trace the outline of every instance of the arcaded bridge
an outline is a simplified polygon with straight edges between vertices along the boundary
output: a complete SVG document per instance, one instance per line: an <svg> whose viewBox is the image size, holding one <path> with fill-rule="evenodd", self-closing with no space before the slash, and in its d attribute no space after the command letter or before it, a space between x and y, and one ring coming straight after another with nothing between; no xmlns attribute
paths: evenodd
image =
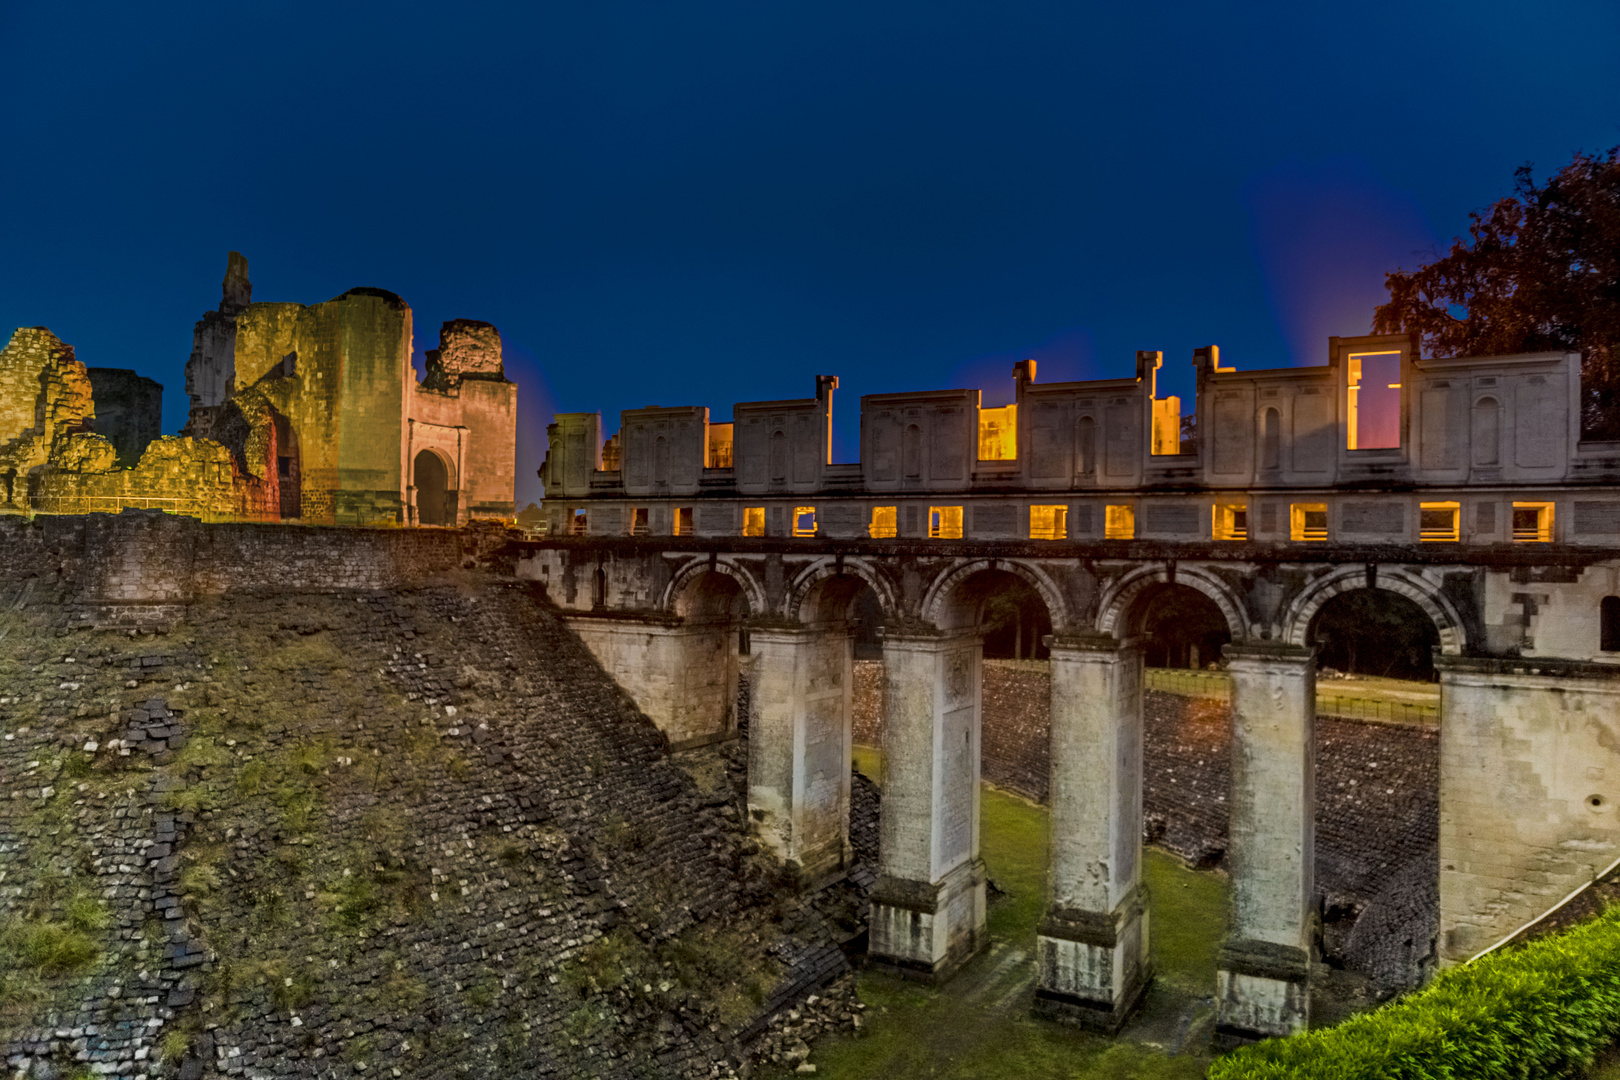
<svg viewBox="0 0 1620 1080"><path fill-rule="evenodd" d="M943 978L984 942L985 888L978 838L981 637L987 605L1010 590L1040 609L1052 673L1050 897L1038 944L1040 1007L1116 1028L1146 983L1148 915L1140 877L1143 654L1197 666L1223 654L1233 682L1232 922L1219 962L1219 1025L1232 1038L1290 1032L1306 1024L1313 945L1314 675L1324 617L1343 594L1374 590L1409 624L1426 624L1441 688L1440 962L1456 963L1514 931L1613 861L1620 845L1620 468L1620 445L1581 441L1579 358L1571 354L1424 360L1406 337L1331 339L1326 367L1236 372L1211 347L1195 353L1199 391L1190 413L1154 392L1160 354L1140 353L1135 379L1039 385L1033 362L1016 365L1014 405L980 409L978 391L930 391L863 398L860 463L832 464L828 451L834 377L818 377L815 399L738 404L731 424L710 424L704 407L629 410L605 444L596 414L559 414L545 467L547 534L527 542L519 573L541 580L599 659L679 747L734 734L739 680L748 680L751 818L762 839L812 873L834 872L848 860L852 638L879 623L886 678L881 864L872 910L871 957L896 968Z"/></svg>

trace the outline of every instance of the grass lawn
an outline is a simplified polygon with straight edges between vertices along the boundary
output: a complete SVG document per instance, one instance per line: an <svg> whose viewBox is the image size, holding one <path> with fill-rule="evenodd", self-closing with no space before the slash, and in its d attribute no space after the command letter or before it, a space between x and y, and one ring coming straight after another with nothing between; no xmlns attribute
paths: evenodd
<svg viewBox="0 0 1620 1080"><path fill-rule="evenodd" d="M992 879L1007 895L991 904L988 916L992 945L940 990L866 972L859 977L860 998L867 1004L864 1035L821 1041L811 1054L818 1075L843 1080L931 1078L1050 1080L1175 1080L1202 1077L1208 1060L1197 1056L1173 1056L1139 1039L1110 1040L1029 1016L1035 933L1045 902L1047 812L1019 797L986 787L982 798L981 849ZM1152 849L1146 852L1145 875L1152 899L1151 946L1158 977L1144 1009L1143 1027L1174 1029L1176 1017L1212 994L1216 948L1224 927L1227 883L1221 875L1191 872L1172 857ZM868 776L878 776L878 751L856 746L856 766ZM765 1070L764 1076L789 1076L784 1070Z"/></svg>

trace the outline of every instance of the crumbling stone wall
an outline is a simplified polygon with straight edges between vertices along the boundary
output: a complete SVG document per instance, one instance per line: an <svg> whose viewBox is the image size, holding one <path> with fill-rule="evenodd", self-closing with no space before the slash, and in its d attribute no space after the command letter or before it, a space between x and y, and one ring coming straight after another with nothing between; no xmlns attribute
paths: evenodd
<svg viewBox="0 0 1620 1080"><path fill-rule="evenodd" d="M93 389L84 365L76 359L72 349L44 327L18 328L0 354L0 500L0 506L25 512L30 510L29 478L38 468L53 460L62 468L95 470L111 467L115 453L109 441L90 433L94 414Z"/></svg>
<svg viewBox="0 0 1620 1080"><path fill-rule="evenodd" d="M838 947L863 906L858 884L805 896L747 838L741 776L746 748L721 746L721 775L703 784L673 763L656 731L525 586L463 580L422 590L254 594L195 600L164 636L77 630L55 584L26 587L0 554L0 731L0 871L0 920L10 940L51 931L73 946L56 963L7 966L0 1048L12 1068L43 1076L87 1067L109 1076L274 1076L459 1078L550 1075L723 1076L760 1040L792 1056L765 1016L848 970ZM852 1015L846 1005L822 1014L833 1024Z"/></svg>
<svg viewBox="0 0 1620 1080"><path fill-rule="evenodd" d="M493 518L508 520L514 516L515 448L517 386L505 377L501 337L493 324L458 318L442 325L437 349L427 351L424 381L414 387L410 407L410 435L408 448L414 488L417 455L424 449L435 451L454 464L458 520Z"/></svg>
<svg viewBox="0 0 1620 1080"><path fill-rule="evenodd" d="M162 385L132 370L108 368L88 368L87 373L92 384L95 413L95 431L109 439L117 453L117 465L130 468L137 463L148 444L160 437L162 422Z"/></svg>
<svg viewBox="0 0 1620 1080"><path fill-rule="evenodd" d="M210 521L243 520L276 520L273 485L246 471L234 454L217 442L181 436L154 439L133 468L73 468L70 458L42 466L31 482L30 508L36 513L69 515L119 512L125 508L157 509Z"/></svg>

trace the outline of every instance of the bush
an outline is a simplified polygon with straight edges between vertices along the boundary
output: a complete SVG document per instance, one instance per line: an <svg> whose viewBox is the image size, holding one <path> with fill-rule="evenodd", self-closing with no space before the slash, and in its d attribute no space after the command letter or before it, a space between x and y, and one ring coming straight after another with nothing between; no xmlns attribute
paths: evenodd
<svg viewBox="0 0 1620 1080"><path fill-rule="evenodd" d="M1246 1047L1215 1062L1208 1072L1210 1080L1431 1080L1487 1080L1577 1076L1620 1032L1620 905L1600 916L1570 931L1493 953L1477 962L1443 971L1427 989L1337 1026Z"/></svg>

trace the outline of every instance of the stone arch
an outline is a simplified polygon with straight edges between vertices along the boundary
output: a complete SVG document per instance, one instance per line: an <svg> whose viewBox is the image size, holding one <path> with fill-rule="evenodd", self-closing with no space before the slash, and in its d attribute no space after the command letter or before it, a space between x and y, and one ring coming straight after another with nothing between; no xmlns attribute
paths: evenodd
<svg viewBox="0 0 1620 1080"><path fill-rule="evenodd" d="M921 608L921 618L939 627L956 588L975 574L986 571L1004 571L1019 577L1036 590L1046 607L1054 628L1061 633L1074 625L1072 613L1060 589L1042 569L1021 560L1005 559L976 559L956 564L935 579L926 591Z"/></svg>
<svg viewBox="0 0 1620 1080"><path fill-rule="evenodd" d="M1465 650L1467 639L1464 622L1454 606L1429 582L1405 568L1378 566L1374 587L1398 594L1415 603L1428 615L1438 632L1442 654L1461 655ZM1283 640L1290 645L1307 646L1311 622L1325 603L1340 594L1369 587L1367 568L1360 566L1344 566L1336 568L1312 582L1289 602L1281 618Z"/></svg>
<svg viewBox="0 0 1620 1080"><path fill-rule="evenodd" d="M829 578L842 574L859 578L875 592L887 618L897 618L900 613L900 603L892 582L866 560L845 557L841 563L830 555L817 560L801 571L790 583L784 603L786 617L798 621L804 603L819 584Z"/></svg>
<svg viewBox="0 0 1620 1080"><path fill-rule="evenodd" d="M1141 593L1154 585L1173 584L1191 587L1211 599L1225 616L1234 643L1249 638L1250 624L1244 603L1227 582L1201 567L1178 565L1173 576L1167 565L1148 565L1132 570L1110 584L1104 591L1099 603L1096 631L1116 637L1123 637L1126 633L1125 620Z"/></svg>
<svg viewBox="0 0 1620 1080"><path fill-rule="evenodd" d="M456 464L453 456L436 447L426 446L416 450L411 460L411 486L415 491L414 500L417 512L417 523L427 525L456 525L458 516L456 498L459 488Z"/></svg>
<svg viewBox="0 0 1620 1080"><path fill-rule="evenodd" d="M660 600L659 610L673 614L676 610L676 602L683 592L694 585L697 580L711 571L731 577L740 586L752 613L761 615L767 611L764 588L752 573L739 563L725 558L718 558L712 563L706 558L699 558L687 562L673 575Z"/></svg>

